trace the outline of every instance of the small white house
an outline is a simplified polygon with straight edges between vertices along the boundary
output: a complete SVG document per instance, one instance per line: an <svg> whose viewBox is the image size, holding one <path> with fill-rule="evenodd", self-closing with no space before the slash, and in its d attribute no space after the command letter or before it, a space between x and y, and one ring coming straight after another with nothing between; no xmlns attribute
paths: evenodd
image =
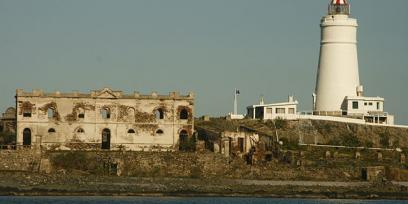
<svg viewBox="0 0 408 204"><path fill-rule="evenodd" d="M394 124L394 116L390 115L386 112L384 112L384 98L378 97L351 96L347 96L344 101L344 108L347 112L347 116L353 117L362 118L367 122L371 123L386 124Z"/></svg>
<svg viewBox="0 0 408 204"><path fill-rule="evenodd" d="M260 119L265 120L281 118L284 119L297 119L297 108L298 102L299 101L295 100L293 96L289 96L287 102L268 104L264 104L264 101L262 97L259 105L255 105L249 106L247 108L247 117L251 119Z"/></svg>

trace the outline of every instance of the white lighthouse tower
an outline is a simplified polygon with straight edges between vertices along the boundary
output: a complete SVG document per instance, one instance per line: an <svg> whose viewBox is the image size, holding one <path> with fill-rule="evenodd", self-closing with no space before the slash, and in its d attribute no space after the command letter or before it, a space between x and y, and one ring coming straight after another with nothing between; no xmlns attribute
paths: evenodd
<svg viewBox="0 0 408 204"><path fill-rule="evenodd" d="M328 9L328 15L324 16L321 21L321 42L319 62L315 92L313 96L314 115L341 116L356 119L361 119L368 123L389 124L394 124L394 116L384 112L384 98L378 97L367 97L363 95L363 86L360 85L357 52L357 20L350 17L350 5L347 0L331 0Z"/></svg>
<svg viewBox="0 0 408 204"><path fill-rule="evenodd" d="M357 47L357 29L358 25L356 19L350 18L350 6L347 0L331 0L328 10L328 15L324 16L321 21L321 41L320 56L317 77L315 92L313 95L314 104L314 114L321 115L342 115L346 108L344 103L346 96L352 97L362 95L362 86L360 86L358 66Z"/></svg>

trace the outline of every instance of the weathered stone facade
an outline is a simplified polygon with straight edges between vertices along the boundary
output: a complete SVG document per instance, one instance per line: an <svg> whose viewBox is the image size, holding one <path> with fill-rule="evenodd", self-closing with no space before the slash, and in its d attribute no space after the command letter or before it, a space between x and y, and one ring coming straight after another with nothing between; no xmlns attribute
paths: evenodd
<svg viewBox="0 0 408 204"><path fill-rule="evenodd" d="M15 127L16 125L16 109L12 107L10 107L6 109L6 110L2 115L0 118L0 132L9 133L15 133L16 129Z"/></svg>
<svg viewBox="0 0 408 204"><path fill-rule="evenodd" d="M109 88L99 89L88 94L75 92L71 93L45 93L41 90L35 90L31 92L25 92L19 88L16 92L17 108L17 145L36 145L52 149L114 149L137 150L161 149L176 150L180 141L192 135L194 131L194 97L193 93L183 96L174 91L167 95L159 95L154 92L149 95L142 95L136 92L132 94L125 94L121 91L113 91Z"/></svg>

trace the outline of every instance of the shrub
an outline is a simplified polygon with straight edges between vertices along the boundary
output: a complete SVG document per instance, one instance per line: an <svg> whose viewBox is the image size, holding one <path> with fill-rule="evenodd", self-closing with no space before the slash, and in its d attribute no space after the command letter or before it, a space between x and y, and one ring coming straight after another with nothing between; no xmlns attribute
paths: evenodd
<svg viewBox="0 0 408 204"><path fill-rule="evenodd" d="M343 144L346 146L352 147L356 147L361 146L361 142L359 140L356 136L357 135L355 135L351 133L343 135Z"/></svg>
<svg viewBox="0 0 408 204"><path fill-rule="evenodd" d="M194 135L190 138L186 138L183 142L180 142L179 146L179 150L184 151L190 152L194 152L196 149L196 144L197 138L196 140L196 135Z"/></svg>
<svg viewBox="0 0 408 204"><path fill-rule="evenodd" d="M71 169L81 170L85 170L83 171L89 170L89 164L90 158L89 160L86 154L87 153L74 151L72 152L62 153L58 154L52 158L52 162L55 167L64 169L73 170Z"/></svg>
<svg viewBox="0 0 408 204"><path fill-rule="evenodd" d="M389 141L390 139L390 135L388 131L386 131L384 132L379 135L380 139L380 145L385 148L389 147L390 145Z"/></svg>
<svg viewBox="0 0 408 204"><path fill-rule="evenodd" d="M369 148L370 148L374 147L374 143L371 141L370 140L366 140L364 143L364 147Z"/></svg>
<svg viewBox="0 0 408 204"><path fill-rule="evenodd" d="M278 117L278 118L274 120L274 124L276 129L285 129L287 125L287 121L283 119Z"/></svg>
<svg viewBox="0 0 408 204"><path fill-rule="evenodd" d="M282 146L284 149L291 150L295 150L299 149L299 146L297 141L292 141L287 138L280 138L280 142L281 140L283 144Z"/></svg>
<svg viewBox="0 0 408 204"><path fill-rule="evenodd" d="M11 133L1 133L0 131L0 145L12 145L16 144L16 135Z"/></svg>

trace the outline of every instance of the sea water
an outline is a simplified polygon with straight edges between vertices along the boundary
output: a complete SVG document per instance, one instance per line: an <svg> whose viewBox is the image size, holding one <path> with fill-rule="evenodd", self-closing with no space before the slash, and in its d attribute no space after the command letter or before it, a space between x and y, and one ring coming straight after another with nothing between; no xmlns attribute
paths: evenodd
<svg viewBox="0 0 408 204"><path fill-rule="evenodd" d="M30 196L5 196L0 198L0 203L15 204L89 204L162 204L166 203L171 204L214 204L218 203L227 204L262 204L266 203L281 204L354 204L378 204L382 203L387 204L393 204L408 203L408 201L386 200L332 200L300 199L287 199L265 198L250 198L228 197L116 197L94 196L88 197L62 196L58 197L52 196L38 196L34 197Z"/></svg>

